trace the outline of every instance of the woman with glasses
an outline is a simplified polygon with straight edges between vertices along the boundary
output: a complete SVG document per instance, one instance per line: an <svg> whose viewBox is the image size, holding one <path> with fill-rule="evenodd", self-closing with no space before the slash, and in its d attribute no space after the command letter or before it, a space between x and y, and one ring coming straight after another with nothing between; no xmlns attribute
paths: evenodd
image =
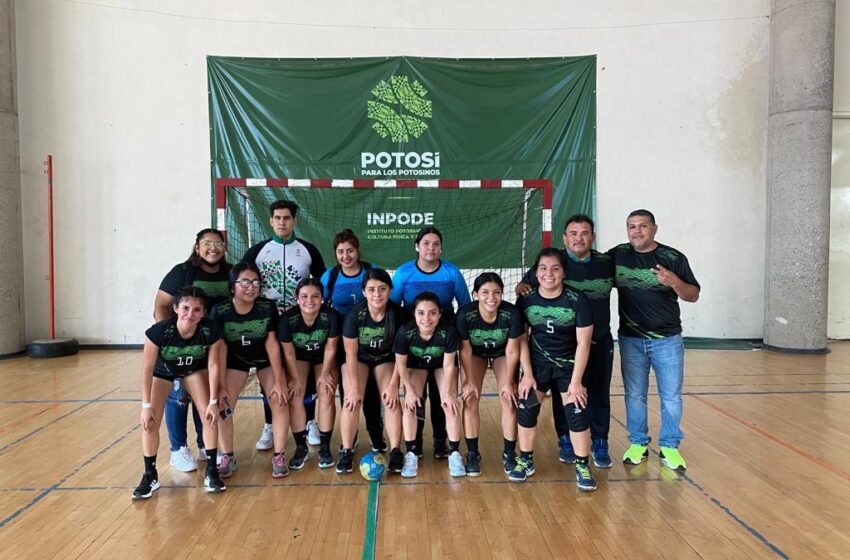
<svg viewBox="0 0 850 560"><path fill-rule="evenodd" d="M226 367L219 397L225 413L219 429L221 460L218 470L222 478L229 478L238 467L234 453L233 420L231 415L250 374L254 370L268 398L272 416L274 454L272 460L272 477L287 477L288 469L284 454L284 449L289 426L288 385L283 373L280 351L276 333L279 316L275 303L259 296L261 285L259 271L255 264L240 262L231 269L229 278L232 298L215 306L210 314L220 328L224 341L218 359L220 365Z"/></svg>
<svg viewBox="0 0 850 560"><path fill-rule="evenodd" d="M156 322L172 317L176 294L185 286L192 286L203 289L208 301L207 309L229 297L228 274L230 266L225 259L225 244L222 234L216 229L207 228L198 232L192 252L187 260L174 266L162 281L156 294L154 316ZM188 395L184 388L180 379L176 379L165 406L165 421L170 443L171 456L170 463L171 467L182 472L189 472L197 469L197 463L188 446L187 423L190 405ZM191 406L196 434L198 450L197 460L206 460L202 435L202 421L193 403Z"/></svg>

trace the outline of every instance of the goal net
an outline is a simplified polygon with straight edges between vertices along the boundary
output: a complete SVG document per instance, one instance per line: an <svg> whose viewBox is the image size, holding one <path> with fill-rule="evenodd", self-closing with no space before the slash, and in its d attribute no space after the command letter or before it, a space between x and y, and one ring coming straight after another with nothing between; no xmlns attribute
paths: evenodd
<svg viewBox="0 0 850 560"><path fill-rule="evenodd" d="M216 179L217 228L227 233L227 261L238 262L249 247L272 236L268 207L275 200L291 200L299 205L296 234L318 246L328 267L336 264L332 243L335 234L346 228L353 230L361 242L361 259L393 272L401 263L415 258L413 239L420 228L430 225L439 229L443 236L443 260L453 262L461 269L470 291L475 277L482 271L496 271L505 282L505 298L513 302L514 287L541 247L551 245L551 180L408 180L248 178Z"/></svg>

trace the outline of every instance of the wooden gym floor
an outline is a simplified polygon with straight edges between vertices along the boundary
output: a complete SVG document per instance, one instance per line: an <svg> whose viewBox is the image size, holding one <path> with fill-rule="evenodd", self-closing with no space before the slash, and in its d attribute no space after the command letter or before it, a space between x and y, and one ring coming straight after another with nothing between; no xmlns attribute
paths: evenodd
<svg viewBox="0 0 850 560"><path fill-rule="evenodd" d="M236 414L236 449L239 467L223 495L204 494L200 474L171 471L164 427L158 463L163 487L148 501L133 503L129 497L142 472L138 419L140 351L85 351L74 357L40 361L21 358L0 362L0 558L494 558L849 558L850 552L850 343L834 342L826 356L797 356L758 351L687 351L683 453L689 464L687 475L679 476L661 466L654 449L647 464L628 469L618 462L626 443L622 389L617 362L612 387L611 451L616 463L610 470L596 469L600 488L594 493L580 493L575 487L572 467L559 464L548 401L545 405L535 459L537 472L526 484L510 484L500 468L501 435L492 375L488 376L482 408L483 477L451 480L444 461L434 462L426 434L426 456L417 479L404 480L395 475L371 486L356 473L344 476L318 470L314 453L305 469L279 481L270 477L270 453L253 450L263 416L258 399L242 400ZM651 432L657 436L658 401L650 397Z"/></svg>

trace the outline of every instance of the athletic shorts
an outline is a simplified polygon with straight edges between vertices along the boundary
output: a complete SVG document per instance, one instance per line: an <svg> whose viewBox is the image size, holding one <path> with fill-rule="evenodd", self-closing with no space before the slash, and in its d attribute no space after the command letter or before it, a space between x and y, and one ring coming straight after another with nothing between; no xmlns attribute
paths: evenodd
<svg viewBox="0 0 850 560"><path fill-rule="evenodd" d="M541 392L546 392L550 390L556 390L560 393L566 393L571 381L573 370L573 366L561 367L547 364L545 365L532 364L534 378L537 385L537 390Z"/></svg>
<svg viewBox="0 0 850 560"><path fill-rule="evenodd" d="M226 368L240 371L248 373L251 368L254 367L259 371L270 366L270 361L266 361L255 364L250 364L234 355L228 354Z"/></svg>
<svg viewBox="0 0 850 560"><path fill-rule="evenodd" d="M174 380L179 378L182 379L202 370L198 370L186 373L187 374L174 374L168 370L154 367L153 377L165 380L173 383Z"/></svg>

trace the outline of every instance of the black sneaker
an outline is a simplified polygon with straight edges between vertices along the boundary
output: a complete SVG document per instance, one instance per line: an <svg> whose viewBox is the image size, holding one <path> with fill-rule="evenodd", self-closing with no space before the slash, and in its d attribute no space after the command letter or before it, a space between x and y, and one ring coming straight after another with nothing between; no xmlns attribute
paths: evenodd
<svg viewBox="0 0 850 560"><path fill-rule="evenodd" d="M505 474L509 474L515 468L516 464L516 455L513 453L509 453L503 452L502 457L503 467Z"/></svg>
<svg viewBox="0 0 850 560"><path fill-rule="evenodd" d="M340 452L339 459L336 465L336 473L340 474L351 473L353 470L353 449L342 449Z"/></svg>
<svg viewBox="0 0 850 560"><path fill-rule="evenodd" d="M298 446L289 462L290 469L295 470L301 470L305 465L309 458L309 450L305 445L304 447Z"/></svg>
<svg viewBox="0 0 850 560"><path fill-rule="evenodd" d="M335 460L329 447L320 447L318 454L318 465L320 469L330 468L335 465Z"/></svg>
<svg viewBox="0 0 850 560"><path fill-rule="evenodd" d="M205 475L204 484L205 491L209 493L218 493L223 492L226 488L217 468L213 467L212 469L208 469Z"/></svg>
<svg viewBox="0 0 850 560"><path fill-rule="evenodd" d="M467 476L473 477L477 477L481 475L481 457L480 453L474 452L469 452L466 456L466 472Z"/></svg>
<svg viewBox="0 0 850 560"><path fill-rule="evenodd" d="M404 456L399 448L394 448L390 451L387 470L393 473L401 473L404 466Z"/></svg>
<svg viewBox="0 0 850 560"><path fill-rule="evenodd" d="M371 446L372 451L378 453L386 453L388 448L387 444L382 435L377 435L374 437L370 436Z"/></svg>
<svg viewBox="0 0 850 560"><path fill-rule="evenodd" d="M158 481L158 474L155 472L146 471L143 476L138 486L134 490L132 496L132 500L142 500L150 498L155 491L160 488L160 484Z"/></svg>
<svg viewBox="0 0 850 560"><path fill-rule="evenodd" d="M446 440L438 439L434 439L433 445L434 459L447 459L450 453Z"/></svg>

